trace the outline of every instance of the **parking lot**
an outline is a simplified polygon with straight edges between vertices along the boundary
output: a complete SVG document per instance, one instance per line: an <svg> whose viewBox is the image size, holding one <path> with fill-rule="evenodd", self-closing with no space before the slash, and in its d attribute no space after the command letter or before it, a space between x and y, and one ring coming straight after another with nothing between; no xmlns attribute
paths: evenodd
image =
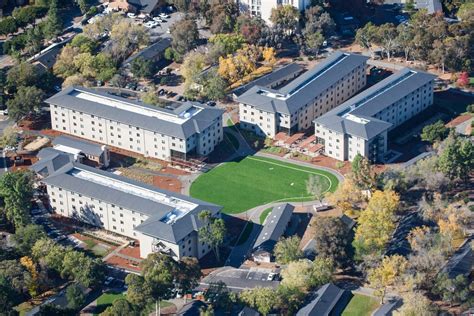
<svg viewBox="0 0 474 316"><path fill-rule="evenodd" d="M229 267L224 267L213 272L202 280L199 287L200 291L206 289L210 283L221 281L227 284L228 288L235 291L239 291L247 288L264 287L271 287L275 288L279 285L278 274L273 272L269 269L260 268L240 269Z"/></svg>

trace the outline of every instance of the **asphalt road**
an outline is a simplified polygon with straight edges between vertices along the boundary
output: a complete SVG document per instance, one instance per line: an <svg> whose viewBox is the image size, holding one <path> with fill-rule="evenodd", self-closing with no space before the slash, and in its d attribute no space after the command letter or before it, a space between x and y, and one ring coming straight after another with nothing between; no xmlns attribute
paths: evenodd
<svg viewBox="0 0 474 316"><path fill-rule="evenodd" d="M241 291L249 288L262 287L269 287L276 288L280 282L267 279L272 270L268 269L258 268L242 269L238 269L230 267L224 267L213 272L202 280L198 288L200 290L206 290L210 283L221 281L225 283L230 290L237 291Z"/></svg>

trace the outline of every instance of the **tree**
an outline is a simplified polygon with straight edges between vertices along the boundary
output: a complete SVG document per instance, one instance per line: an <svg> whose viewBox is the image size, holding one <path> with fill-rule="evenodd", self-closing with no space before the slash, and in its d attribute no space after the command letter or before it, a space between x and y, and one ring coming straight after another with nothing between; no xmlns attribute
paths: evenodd
<svg viewBox="0 0 474 316"><path fill-rule="evenodd" d="M28 285L31 284L31 276L27 269L16 260L4 260L0 262L0 279L5 279L11 286L17 294L24 294L28 292Z"/></svg>
<svg viewBox="0 0 474 316"><path fill-rule="evenodd" d="M282 311L282 315L295 315L305 298L305 294L302 289L293 287L284 286L280 285L277 289L277 296L276 305L278 309Z"/></svg>
<svg viewBox="0 0 474 316"><path fill-rule="evenodd" d="M12 146L12 147L17 145L19 140L18 135L19 135L18 130L17 128L11 126L7 126L3 131L3 135L0 138L0 147L4 148L8 146Z"/></svg>
<svg viewBox="0 0 474 316"><path fill-rule="evenodd" d="M397 49L399 44L397 40L398 38L398 31L396 27L391 23L383 24L377 28L375 37L375 41L383 50L387 56L388 61L390 61L391 53Z"/></svg>
<svg viewBox="0 0 474 316"><path fill-rule="evenodd" d="M45 265L50 269L55 271L58 273L62 272L63 263L66 251L66 249L62 246L57 244L52 240L48 238L42 238L37 240L32 248L31 253L34 260L41 263Z"/></svg>
<svg viewBox="0 0 474 316"><path fill-rule="evenodd" d="M26 54L30 56L35 54L39 52L41 49L43 45L43 36L40 28L31 28L26 31L25 36L25 40L26 44L24 50Z"/></svg>
<svg viewBox="0 0 474 316"><path fill-rule="evenodd" d="M71 86L75 85L76 86L84 86L86 87L91 86L92 83L86 79L83 75L77 74L75 75L73 75L66 78L65 79L62 84L62 88L64 89Z"/></svg>
<svg viewBox="0 0 474 316"><path fill-rule="evenodd" d="M178 263L178 267L177 272L175 276L176 282L181 290L182 290L184 294L189 293L193 289L198 286L200 277L202 276L198 260L193 257L183 257Z"/></svg>
<svg viewBox="0 0 474 316"><path fill-rule="evenodd" d="M138 78L152 78L155 73L155 65L153 61L149 59L146 59L142 57L138 57L132 61L130 65L130 69L133 75Z"/></svg>
<svg viewBox="0 0 474 316"><path fill-rule="evenodd" d="M456 82L457 85L461 87L466 87L468 86L470 81L469 80L469 74L466 72L462 72L459 76L459 77Z"/></svg>
<svg viewBox="0 0 474 316"><path fill-rule="evenodd" d="M255 308L260 314L266 315L273 309L275 301L277 297L277 294L273 288L264 288L259 287L245 290L240 294L240 298L244 303L252 308Z"/></svg>
<svg viewBox="0 0 474 316"><path fill-rule="evenodd" d="M275 8L272 8L271 13L270 20L273 25L278 25L286 29L289 33L293 33L295 31L299 21L300 13L293 5L281 5Z"/></svg>
<svg viewBox="0 0 474 316"><path fill-rule="evenodd" d="M472 2L464 2L459 8L457 13L457 17L461 20L464 21L469 20L473 20L474 18L474 3Z"/></svg>
<svg viewBox="0 0 474 316"><path fill-rule="evenodd" d="M149 32L144 26L133 23L130 19L126 19L122 17L112 25L110 33L110 38L112 45L110 45L108 52L112 56L112 60L119 61L124 59L134 51L141 47L148 45L149 41Z"/></svg>
<svg viewBox="0 0 474 316"><path fill-rule="evenodd" d="M31 253L32 248L36 242L38 240L42 238L46 238L46 235L42 226L38 225L30 224L25 226L17 228L14 235L12 235L12 239L15 244L15 248L17 249L19 253L23 255L27 255Z"/></svg>
<svg viewBox="0 0 474 316"><path fill-rule="evenodd" d="M199 39L199 35L196 23L193 19L186 18L185 19L178 21L170 27L170 31L172 39L172 47L175 53L174 59L181 60L184 55L193 48L197 45Z"/></svg>
<svg viewBox="0 0 474 316"><path fill-rule="evenodd" d="M22 86L37 86L39 82L40 77L37 71L33 65L29 63L25 62L21 62L8 70L6 80L6 85L7 89L15 91L17 89Z"/></svg>
<svg viewBox="0 0 474 316"><path fill-rule="evenodd" d="M107 307L107 309L100 315L105 316L138 316L140 315L139 311L134 305L130 303L125 299L118 299L113 302L111 306Z"/></svg>
<svg viewBox="0 0 474 316"><path fill-rule="evenodd" d="M13 315L17 315L13 311L13 307L20 301L21 297L17 293L10 282L4 276L0 276L0 314L8 316Z"/></svg>
<svg viewBox="0 0 474 316"><path fill-rule="evenodd" d="M332 259L336 266L341 267L348 263L350 261L351 243L350 228L339 219L341 218L321 217L315 222L315 234L313 238L316 242L315 249L318 256Z"/></svg>
<svg viewBox="0 0 474 316"><path fill-rule="evenodd" d="M358 225L355 232L354 246L356 251L357 257L360 259L367 255L377 255L382 253L386 244L390 239L395 228L395 223L394 214L397 209L399 204L399 196L395 193L391 191L375 191L368 204L367 208L361 212L360 216L358 219Z"/></svg>
<svg viewBox="0 0 474 316"><path fill-rule="evenodd" d="M203 86L202 93L205 98L212 100L223 100L226 96L226 89L228 85L224 79L218 75L217 71L213 69L206 74L203 81Z"/></svg>
<svg viewBox="0 0 474 316"><path fill-rule="evenodd" d="M369 160L358 153L354 158L351 165L352 169L352 174L354 181L355 185L361 190L374 190L376 183L375 175L371 167Z"/></svg>
<svg viewBox="0 0 474 316"><path fill-rule="evenodd" d="M204 10L208 26L210 25L209 29L213 34L226 33L232 32L234 28L237 18L239 14L238 4L232 1L215 1L210 3L210 7L208 10Z"/></svg>
<svg viewBox="0 0 474 316"><path fill-rule="evenodd" d="M88 0L77 0L77 5L78 5L80 9L82 14L84 14L89 10L90 6L90 4Z"/></svg>
<svg viewBox="0 0 474 316"><path fill-rule="evenodd" d="M17 229L29 223L31 219L29 212L31 205L31 199L33 196L33 175L29 172L19 171L18 171L4 173L0 178L0 195L3 199L4 203L4 207L1 211L5 214L7 219L14 224Z"/></svg>
<svg viewBox="0 0 474 316"><path fill-rule="evenodd" d="M71 42L70 47L78 48L80 53L91 53L95 52L99 45L98 41L93 39L90 37L83 34L78 34L73 38Z"/></svg>
<svg viewBox="0 0 474 316"><path fill-rule="evenodd" d="M330 258L321 258L317 257L314 262L304 259L298 261L294 261L288 264L286 268L281 271L282 279L281 285L288 287L300 289L304 291L322 285L331 281L334 270L334 264Z"/></svg>
<svg viewBox="0 0 474 316"><path fill-rule="evenodd" d="M314 31L310 29L305 28L303 32L305 47L307 51L313 54L318 55L320 47L321 47L324 41L324 37L320 31Z"/></svg>
<svg viewBox="0 0 474 316"><path fill-rule="evenodd" d="M46 37L46 38L50 39L55 37L61 33L63 28L63 23L61 18L59 15L57 4L57 0L51 0L49 6L46 23L45 26L44 31L43 31Z"/></svg>
<svg viewBox="0 0 474 316"><path fill-rule="evenodd" d="M352 177L346 177L338 187L334 193L328 192L327 199L330 204L335 206L339 209L344 213L349 213L356 209L360 208L365 200L365 198L360 191L356 186Z"/></svg>
<svg viewBox="0 0 474 316"><path fill-rule="evenodd" d="M429 141L427 142L433 143L437 141L440 141L447 137L449 133L449 130L440 119L438 121L432 124L425 126L422 131L421 138L424 141Z"/></svg>
<svg viewBox="0 0 474 316"><path fill-rule="evenodd" d="M10 117L16 121L20 120L22 118L26 115L32 112L39 112L40 108L43 103L44 96L44 92L40 89L33 86L26 87L24 86L20 86L14 98L7 101L7 105Z"/></svg>
<svg viewBox="0 0 474 316"><path fill-rule="evenodd" d="M469 173L474 167L474 146L470 140L459 136L452 132L444 142L439 146L438 151L439 160L438 161L438 169L451 179L463 179L466 183L469 177Z"/></svg>
<svg viewBox="0 0 474 316"><path fill-rule="evenodd" d="M129 302L142 308L149 302L150 298L150 289L145 282L143 276L134 274L128 274L125 279L125 283L127 284L127 288L126 297Z"/></svg>
<svg viewBox="0 0 474 316"><path fill-rule="evenodd" d="M26 256L20 258L20 264L26 268L30 274L31 278L30 277L27 283L27 285L28 291L31 296L34 297L38 295L38 286L39 288L38 281L38 274L36 265L30 257Z"/></svg>
<svg viewBox="0 0 474 316"><path fill-rule="evenodd" d="M237 303L237 299L236 295L229 290L227 286L223 281L220 280L216 282L210 282L208 289L204 293L204 297L206 301L210 302L215 309L220 308L218 309L223 309L229 313L233 306Z"/></svg>
<svg viewBox="0 0 474 316"><path fill-rule="evenodd" d="M227 232L224 221L221 219L212 217L211 211L201 211L198 216L198 217L202 224L198 231L199 240L205 244L209 245L213 250L216 256L218 262L220 262L220 255L219 248L222 244L224 240L225 236Z"/></svg>
<svg viewBox="0 0 474 316"><path fill-rule="evenodd" d="M377 27L370 22L364 26L364 27L357 30L355 39L358 44L369 51L372 56L373 56L373 54L372 47L376 40Z"/></svg>
<svg viewBox="0 0 474 316"><path fill-rule="evenodd" d="M214 45L219 46L222 48L222 53L225 55L231 54L235 53L238 49L242 48L243 45L246 41L244 37L242 35L238 34L219 34L212 36L208 41Z"/></svg>
<svg viewBox="0 0 474 316"><path fill-rule="evenodd" d="M262 29L266 27L265 22L261 18L257 17L252 17L248 15L241 14L237 19L235 28L243 37L248 43L255 44L261 39Z"/></svg>
<svg viewBox="0 0 474 316"><path fill-rule="evenodd" d="M313 198L314 198L320 202L324 197L325 194L327 190L326 189L323 185L323 183L319 177L315 175L310 175L306 181L306 190L309 195Z"/></svg>
<svg viewBox="0 0 474 316"><path fill-rule="evenodd" d="M185 95L196 95L200 92L196 87L202 80L202 72L207 65L206 57L203 53L197 52L189 52L185 57L181 66L180 71L184 79L184 83Z"/></svg>
<svg viewBox="0 0 474 316"><path fill-rule="evenodd" d="M0 22L0 34L3 35L8 35L17 31L18 27L14 18L10 16L8 16L6 17L1 19Z"/></svg>
<svg viewBox="0 0 474 316"><path fill-rule="evenodd" d="M432 289L433 294L438 295L442 298L443 301L447 302L451 305L454 303L463 303L467 301L471 296L470 288L472 283L466 277L461 274L451 279L446 273L442 273L437 276L433 290Z"/></svg>
<svg viewBox="0 0 474 316"><path fill-rule="evenodd" d="M85 296L82 289L80 285L76 283L74 283L67 287L66 292L67 304L68 308L72 309L73 310L77 310L83 306L85 302Z"/></svg>
<svg viewBox="0 0 474 316"><path fill-rule="evenodd" d="M274 255L278 263L283 264L287 264L291 262L296 261L303 257L303 253L299 246L301 240L298 236L294 235L287 238L280 238L276 244L274 250Z"/></svg>
<svg viewBox="0 0 474 316"><path fill-rule="evenodd" d="M404 272L407 266L407 262L405 258L398 255L390 256L384 257L381 263L378 267L368 270L368 280L372 287L376 288L376 293L381 299L381 304L383 304L386 291L387 287L391 286L395 284L397 280Z"/></svg>
<svg viewBox="0 0 474 316"><path fill-rule="evenodd" d="M420 292L417 291L413 292L411 291L402 295L403 301L403 305L399 309L395 310L393 314L396 316L434 316L438 315L435 305L424 295Z"/></svg>
<svg viewBox="0 0 474 316"><path fill-rule="evenodd" d="M104 276L104 267L100 259L93 259L85 255L84 253L73 250L69 250L65 253L62 264L61 276L65 278L69 278L74 280L80 283L86 287L94 287L100 284Z"/></svg>
<svg viewBox="0 0 474 316"><path fill-rule="evenodd" d="M310 29L314 31L320 31L324 37L328 37L332 35L335 31L336 27L335 23L328 13L324 11L323 7L317 5L310 7L305 10L306 29Z"/></svg>

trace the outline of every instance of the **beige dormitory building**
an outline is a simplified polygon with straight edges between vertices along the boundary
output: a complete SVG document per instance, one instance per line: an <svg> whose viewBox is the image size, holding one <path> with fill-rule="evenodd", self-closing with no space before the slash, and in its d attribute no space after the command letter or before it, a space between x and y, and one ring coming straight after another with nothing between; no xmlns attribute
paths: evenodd
<svg viewBox="0 0 474 316"><path fill-rule="evenodd" d="M57 131L140 154L145 156L169 161L173 158L186 159L210 154L223 138L222 115L224 111L216 108L212 108L197 102L172 103L164 108L150 105L90 89L72 86L45 100L50 106L52 128Z"/></svg>
<svg viewBox="0 0 474 316"><path fill-rule="evenodd" d="M337 51L316 66L277 90L257 85L248 90L237 98L239 104L240 126L245 129L250 130L259 135L273 138L279 132L290 134L310 128L314 119L339 105L365 87L366 83L366 62L368 58L361 55L342 52Z"/></svg>
<svg viewBox="0 0 474 316"><path fill-rule="evenodd" d="M381 81L327 113L315 119L315 133L318 142L324 145L324 154L341 161L347 160L352 161L358 153L372 161L383 162L387 149L387 133L392 129L398 126L427 108L433 104L433 87L436 76L422 71L405 68Z"/></svg>

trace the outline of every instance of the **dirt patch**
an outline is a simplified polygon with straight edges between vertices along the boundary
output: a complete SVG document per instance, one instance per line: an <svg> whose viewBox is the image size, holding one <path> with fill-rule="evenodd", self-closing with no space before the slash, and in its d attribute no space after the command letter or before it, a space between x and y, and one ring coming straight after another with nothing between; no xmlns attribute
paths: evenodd
<svg viewBox="0 0 474 316"><path fill-rule="evenodd" d="M112 256L105 261L108 264L122 268L133 271L140 272L141 270L138 264L134 261L129 260L118 256Z"/></svg>
<svg viewBox="0 0 474 316"><path fill-rule="evenodd" d="M182 182L177 179L168 177L160 176L153 176L153 185L162 189L178 193L181 193L182 187Z"/></svg>
<svg viewBox="0 0 474 316"><path fill-rule="evenodd" d="M154 176L143 172L141 172L135 169L124 168L120 168L118 169L121 173L120 175L134 180L152 185L154 184Z"/></svg>
<svg viewBox="0 0 474 316"><path fill-rule="evenodd" d="M168 166L168 162L166 162L163 166L163 168L159 171L164 174L177 175L190 175L190 173L184 170L178 169Z"/></svg>
<svg viewBox="0 0 474 316"><path fill-rule="evenodd" d="M137 243L136 241L135 246L129 246L122 249L118 252L121 254L132 257L138 259L142 259L140 256L140 248L138 242Z"/></svg>
<svg viewBox="0 0 474 316"><path fill-rule="evenodd" d="M455 127L467 121L472 118L472 115L470 114L464 114L466 115L461 115L455 118L448 123L447 122L446 127L451 128Z"/></svg>
<svg viewBox="0 0 474 316"><path fill-rule="evenodd" d="M46 136L55 137L62 135L62 133L58 131L50 129L45 129L39 132L41 133L41 134Z"/></svg>

